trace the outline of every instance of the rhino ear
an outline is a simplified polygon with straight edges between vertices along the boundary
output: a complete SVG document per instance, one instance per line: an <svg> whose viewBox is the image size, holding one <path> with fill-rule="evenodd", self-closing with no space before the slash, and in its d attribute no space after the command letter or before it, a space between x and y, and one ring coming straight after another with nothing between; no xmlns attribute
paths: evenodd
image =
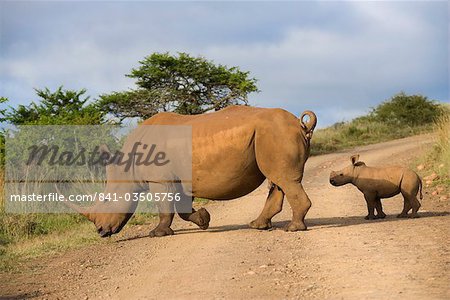
<svg viewBox="0 0 450 300"><path fill-rule="evenodd" d="M100 145L98 150L100 154L107 153L107 154L111 154L109 149L107 145L105 144L101 144L103 145Z"/></svg>
<svg viewBox="0 0 450 300"><path fill-rule="evenodd" d="M352 163L352 165L356 165L357 161L358 163L359 157L360 155L358 154L354 154L356 155L352 155L350 158L350 159Z"/></svg>
<svg viewBox="0 0 450 300"><path fill-rule="evenodd" d="M105 144L103 144L99 146L98 150L102 164L105 166L108 164L111 157L111 153L107 145Z"/></svg>

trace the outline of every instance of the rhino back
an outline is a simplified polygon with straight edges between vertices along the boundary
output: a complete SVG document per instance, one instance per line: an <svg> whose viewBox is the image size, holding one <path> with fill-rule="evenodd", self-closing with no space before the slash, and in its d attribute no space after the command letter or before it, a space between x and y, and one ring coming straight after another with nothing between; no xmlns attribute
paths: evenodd
<svg viewBox="0 0 450 300"><path fill-rule="evenodd" d="M400 185L402 180L403 174L406 169L401 167L389 167L381 168L367 167L363 167L360 171L357 181L357 187L364 193L374 193L378 196L382 198L386 198L394 196L400 192Z"/></svg>
<svg viewBox="0 0 450 300"><path fill-rule="evenodd" d="M217 112L198 115L181 115L173 113L161 113L145 121L143 125L183 125L192 126L192 164L193 194L199 197L214 199L232 199L247 194L256 188L264 181L265 177L260 170L256 160L255 145L255 138L258 132L261 137L277 136L274 145L291 140L296 143L306 140L298 137L303 132L298 119L290 113L281 109L272 109L241 106L233 106Z"/></svg>

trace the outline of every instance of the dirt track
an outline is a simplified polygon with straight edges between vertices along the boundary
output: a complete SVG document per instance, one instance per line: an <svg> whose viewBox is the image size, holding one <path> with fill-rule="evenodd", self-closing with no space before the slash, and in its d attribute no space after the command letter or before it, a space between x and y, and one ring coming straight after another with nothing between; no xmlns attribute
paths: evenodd
<svg viewBox="0 0 450 300"><path fill-rule="evenodd" d="M307 163L304 186L314 204L307 216L308 232L287 233L279 229L290 219L290 209L286 200L282 213L274 218L275 231L259 231L251 229L246 225L257 216L262 208L268 191L265 184L248 196L233 201L209 203L207 207L212 218L209 230L203 231L177 218L173 227L177 235L161 238L146 238L151 226L128 227L112 242L72 251L63 255L32 262L24 274L0 276L1 294L20 298L24 297L85 299L162 298L271 298L390 299L394 298L415 299L450 299L450 204L435 204L425 193L419 219L398 219L394 216L401 211L403 201L399 196L384 200L383 205L388 217L383 220L365 221L366 205L362 195L352 186L336 188L327 183L330 169L338 169L349 163L349 153L359 152L363 161L370 165L407 164L430 144L429 138L414 137L365 147L353 151L313 157Z"/></svg>

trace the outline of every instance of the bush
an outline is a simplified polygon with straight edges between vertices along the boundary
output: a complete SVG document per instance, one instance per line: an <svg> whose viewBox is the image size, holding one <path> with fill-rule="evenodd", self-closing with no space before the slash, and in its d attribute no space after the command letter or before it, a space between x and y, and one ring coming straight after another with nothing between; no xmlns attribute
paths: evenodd
<svg viewBox="0 0 450 300"><path fill-rule="evenodd" d="M440 105L434 101L430 101L427 97L420 95L407 95L402 92L392 97L390 100L384 102L371 111L372 112L368 115L375 120L387 123L393 125L422 126L420 125L433 124L437 119L441 112Z"/></svg>

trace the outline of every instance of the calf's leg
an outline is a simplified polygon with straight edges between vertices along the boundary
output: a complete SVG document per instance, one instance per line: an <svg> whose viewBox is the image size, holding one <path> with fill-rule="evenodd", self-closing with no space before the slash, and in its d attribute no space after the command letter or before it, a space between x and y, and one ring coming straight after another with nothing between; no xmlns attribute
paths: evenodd
<svg viewBox="0 0 450 300"><path fill-rule="evenodd" d="M405 196L404 198L404 204L402 212L398 215L397 214L397 218L404 218L408 217L408 213L411 208L410 201Z"/></svg>
<svg viewBox="0 0 450 300"><path fill-rule="evenodd" d="M256 229L268 229L272 227L271 219L275 215L279 213L282 209L284 194L282 190L276 185L272 184L266 201L263 209L258 218L249 223L249 227Z"/></svg>
<svg viewBox="0 0 450 300"><path fill-rule="evenodd" d="M377 212L376 218L378 219L382 219L386 217L386 214L383 212L382 207L381 199L380 198L376 198L375 203L375 208Z"/></svg>
<svg viewBox="0 0 450 300"><path fill-rule="evenodd" d="M401 192L404 198L405 203L406 201L409 202L409 205L412 209L412 211L409 217L414 218L420 217L419 216L417 213L421 205L416 196L418 191L418 188L413 191L408 191L402 190Z"/></svg>
<svg viewBox="0 0 450 300"><path fill-rule="evenodd" d="M364 218L367 220L371 220L376 218L374 214L375 203L376 201L376 196L372 195L365 194L364 196L367 203L368 213L368 215Z"/></svg>
<svg viewBox="0 0 450 300"><path fill-rule="evenodd" d="M417 218L420 216L417 213L421 205L416 196L414 196L410 198L411 208L412 206L412 211L410 215L411 218Z"/></svg>

